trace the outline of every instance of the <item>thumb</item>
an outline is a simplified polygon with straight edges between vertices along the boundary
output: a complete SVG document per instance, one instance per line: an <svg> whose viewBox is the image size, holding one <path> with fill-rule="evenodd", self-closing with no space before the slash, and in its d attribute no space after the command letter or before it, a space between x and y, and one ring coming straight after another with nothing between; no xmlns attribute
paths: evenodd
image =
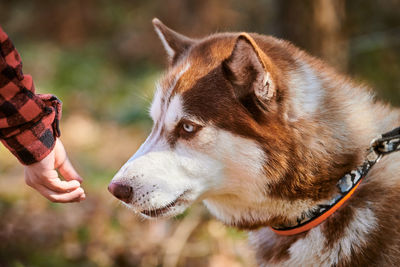
<svg viewBox="0 0 400 267"><path fill-rule="evenodd" d="M55 153L55 166L63 177L64 179L68 181L75 180L79 181L81 183L83 180L79 174L76 171L68 158L67 154L63 145L60 139L57 139L56 144L54 149Z"/></svg>
<svg viewBox="0 0 400 267"><path fill-rule="evenodd" d="M80 183L84 180L81 177L74 168L71 163L67 156L62 164L58 167L58 169L63 178L68 181L75 180L79 181Z"/></svg>

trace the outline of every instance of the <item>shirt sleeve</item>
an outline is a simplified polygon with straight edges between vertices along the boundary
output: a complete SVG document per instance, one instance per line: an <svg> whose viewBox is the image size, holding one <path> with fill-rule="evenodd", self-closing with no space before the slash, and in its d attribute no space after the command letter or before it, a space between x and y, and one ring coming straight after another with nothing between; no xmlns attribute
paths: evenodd
<svg viewBox="0 0 400 267"><path fill-rule="evenodd" d="M58 126L61 115L61 103L54 95L36 95L32 77L22 73L22 63L19 55L8 36L0 26L0 140L18 159L23 164L28 165L39 161L46 157L52 150L55 144L56 138L60 136L59 126Z"/></svg>

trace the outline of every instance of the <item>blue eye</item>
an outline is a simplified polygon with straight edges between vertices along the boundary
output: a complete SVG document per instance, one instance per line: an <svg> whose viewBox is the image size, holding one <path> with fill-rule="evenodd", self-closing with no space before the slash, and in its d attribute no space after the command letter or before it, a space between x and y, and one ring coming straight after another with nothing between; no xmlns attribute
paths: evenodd
<svg viewBox="0 0 400 267"><path fill-rule="evenodd" d="M191 133L194 131L194 126L190 124L184 123L183 126L183 128L186 132Z"/></svg>

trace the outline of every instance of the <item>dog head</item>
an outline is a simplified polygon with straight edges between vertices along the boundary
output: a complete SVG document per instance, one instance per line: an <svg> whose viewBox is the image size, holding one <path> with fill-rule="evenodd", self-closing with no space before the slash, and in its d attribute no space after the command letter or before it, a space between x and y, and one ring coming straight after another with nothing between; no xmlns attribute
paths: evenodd
<svg viewBox="0 0 400 267"><path fill-rule="evenodd" d="M310 155L303 153L295 141L299 136L291 123L295 120L294 110L289 107L288 79L286 74L297 64L282 51L292 48L287 44L271 37L255 35L231 33L218 34L199 40L188 38L169 29L155 18L152 23L168 55L168 70L157 85L150 113L154 123L151 133L141 147L116 174L109 186L109 190L133 210L145 217L169 217L181 213L195 201L202 200L213 214L230 225L253 227L272 219L284 216L289 209L296 209L316 199L313 194L323 194L327 189L314 188L309 193L304 188L311 185L288 177L295 177L296 167L303 170L300 175L307 175L301 162ZM309 172L316 172L315 168L310 168ZM293 201L298 195L301 201ZM309 109L315 109L312 102ZM287 46L281 49L275 49L282 46Z"/></svg>

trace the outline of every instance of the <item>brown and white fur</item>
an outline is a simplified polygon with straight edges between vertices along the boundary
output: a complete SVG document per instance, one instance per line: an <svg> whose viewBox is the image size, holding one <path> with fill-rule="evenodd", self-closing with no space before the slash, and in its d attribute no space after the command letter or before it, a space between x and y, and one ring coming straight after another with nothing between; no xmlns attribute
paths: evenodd
<svg viewBox="0 0 400 267"><path fill-rule="evenodd" d="M269 226L293 222L302 212L334 196L337 180L363 162L367 147L373 138L400 125L400 112L376 101L366 88L337 73L321 61L307 54L286 41L258 34L220 33L200 39L191 39L173 31L156 19L152 22L169 57L169 67L157 85L150 114L155 124L148 138L136 153L113 178L112 183L131 188L125 204L143 217L170 217L181 213L194 202L201 200L212 214L227 225L249 230L249 240L256 250L259 266L400 266L400 153L387 156L374 166L350 200L323 223L307 232L292 236L280 236L271 231Z"/></svg>

